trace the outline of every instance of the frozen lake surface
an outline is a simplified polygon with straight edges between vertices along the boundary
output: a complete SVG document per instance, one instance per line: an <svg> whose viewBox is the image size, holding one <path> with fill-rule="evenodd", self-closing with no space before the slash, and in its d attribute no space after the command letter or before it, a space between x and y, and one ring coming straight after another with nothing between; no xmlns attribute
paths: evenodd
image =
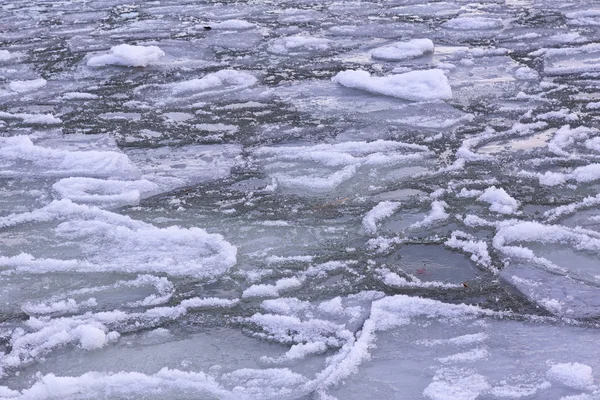
<svg viewBox="0 0 600 400"><path fill-rule="evenodd" d="M600 6L589 0L367 0L211 1L32 0L0 2L0 399L258 399L599 400L600 392Z"/></svg>

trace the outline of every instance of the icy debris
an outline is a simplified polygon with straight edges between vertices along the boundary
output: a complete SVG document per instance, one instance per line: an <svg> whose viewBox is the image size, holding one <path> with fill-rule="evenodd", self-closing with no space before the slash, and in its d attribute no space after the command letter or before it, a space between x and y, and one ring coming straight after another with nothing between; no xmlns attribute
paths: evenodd
<svg viewBox="0 0 600 400"><path fill-rule="evenodd" d="M563 274L569 272L564 268L559 267L543 257L537 257L531 249L522 246L508 245L515 242L537 242L543 244L561 244L570 246L579 251L585 251L597 254L600 250L600 235L598 232L579 228L569 228L558 225L546 225L536 222L507 221L499 225L493 240L493 247L507 256L519 259L526 260L530 263L537 264L548 270Z"/></svg>
<svg viewBox="0 0 600 400"><path fill-rule="evenodd" d="M13 81L9 83L9 88L13 91L19 93L24 93L36 90L41 88L47 85L47 81L42 78L38 78L38 79L18 81Z"/></svg>
<svg viewBox="0 0 600 400"><path fill-rule="evenodd" d="M280 298L275 299L265 300L261 303L261 308L268 312L284 315L295 316L311 307L310 303L306 301L302 301L295 298Z"/></svg>
<svg viewBox="0 0 600 400"><path fill-rule="evenodd" d="M540 114L536 116L536 119L545 120L556 120L575 121L579 120L579 115L576 113L571 113L566 107L557 111L552 111L545 113Z"/></svg>
<svg viewBox="0 0 600 400"><path fill-rule="evenodd" d="M328 50L332 43L330 39L319 38L307 36L293 36L274 39L268 47L268 51L275 54L282 55L316 52Z"/></svg>
<svg viewBox="0 0 600 400"><path fill-rule="evenodd" d="M233 145L193 145L177 147L167 146L151 149L147 148L139 149L127 149L127 155L132 163L138 167L143 175L143 178L159 185L162 193L182 186L193 185L204 182L222 179L230 175L232 168L236 165L237 159L243 149L241 145L231 144Z"/></svg>
<svg viewBox="0 0 600 400"><path fill-rule="evenodd" d="M574 279L570 275L576 275L573 270L567 276L549 272L543 269L532 266L530 261L526 260L520 263L514 259L511 264L507 265L499 275L512 284L529 299L555 315L568 318L597 318L600 312L600 289L595 285Z"/></svg>
<svg viewBox="0 0 600 400"><path fill-rule="evenodd" d="M552 222L564 216L574 213L579 210L596 206L600 204L600 194L594 196L589 196L578 202L575 202L554 208L544 212L543 216L548 222Z"/></svg>
<svg viewBox="0 0 600 400"><path fill-rule="evenodd" d="M515 76L518 80L529 81L535 81L539 79L539 74L534 70L528 67L522 67L520 68L519 68L514 72Z"/></svg>
<svg viewBox="0 0 600 400"><path fill-rule="evenodd" d="M428 347L442 345L463 346L467 346L473 344L477 344L481 343L485 341L489 338L488 334L481 332L482 333L467 334L452 338L448 339L442 339L421 341L418 343Z"/></svg>
<svg viewBox="0 0 600 400"><path fill-rule="evenodd" d="M227 20L215 23L207 23L202 26L209 26L213 29L222 30L246 30L255 28L256 26L255 24L242 20L235 19Z"/></svg>
<svg viewBox="0 0 600 400"><path fill-rule="evenodd" d="M548 150L557 155L562 156L567 156L570 154L567 150L575 145L578 141L582 141L596 135L600 132L598 129L579 126L581 127L572 128L568 125L564 125L555 132L548 145Z"/></svg>
<svg viewBox="0 0 600 400"><path fill-rule="evenodd" d="M426 215L424 219L409 226L408 229L415 229L422 228L447 219L449 215L445 210L448 205L445 201L432 201L430 213Z"/></svg>
<svg viewBox="0 0 600 400"><path fill-rule="evenodd" d="M98 272L102 271L138 273L150 272L181 276L190 276L198 278L213 278L225 272L235 264L237 255L236 247L225 241L221 235L208 233L200 228L183 228L176 226L159 228L147 223L97 208L84 205L78 205L68 200L60 200L29 213L10 215L0 219L0 226L13 226L28 222L61 221L55 229L55 235L65 240L71 240L79 246L84 254L81 260L37 260L32 256L24 253L14 257L0 257L2 264L14 270L28 271L34 273L44 273L60 271Z"/></svg>
<svg viewBox="0 0 600 400"><path fill-rule="evenodd" d="M355 71L351 70L342 71L332 78L333 81L347 87L363 90L371 93L395 97L407 100L414 101L446 100L452 98L452 91L447 78L443 71L439 69L430 69L432 70L413 71L401 74L385 76L386 77L373 77L369 72L359 70Z"/></svg>
<svg viewBox="0 0 600 400"><path fill-rule="evenodd" d="M474 15L463 15L456 18L452 19L444 23L442 26L448 29L461 31L484 30L490 30L499 29L503 27L503 22L499 19L485 17Z"/></svg>
<svg viewBox="0 0 600 400"><path fill-rule="evenodd" d="M31 176L35 177L52 176L77 176L100 177L113 177L124 176L130 178L136 178L140 175L139 171L130 161L127 156L117 151L101 151L97 150L81 151L72 151L41 146L34 144L28 136L15 136L11 137L0 138L0 159L4 165L0 175L5 176Z"/></svg>
<svg viewBox="0 0 600 400"><path fill-rule="evenodd" d="M446 246L451 248L458 249L471 254L471 260L476 263L485 267L495 273L498 273L497 269L492 266L491 258L488 251L488 246L486 242L477 239L473 236L461 231L454 231L449 239L443 244Z"/></svg>
<svg viewBox="0 0 600 400"><path fill-rule="evenodd" d="M242 295L242 298L265 297L275 297L279 296L280 291L282 291L294 288L300 287L303 281L295 277L289 278L283 278L278 280L274 285L264 284L260 284L251 286L245 290Z"/></svg>
<svg viewBox="0 0 600 400"><path fill-rule="evenodd" d="M320 192L333 190L358 174L360 169L393 168L406 163L421 160L429 155L428 149L424 146L415 145L392 141L378 140L373 142L355 141L331 144L318 144L310 146L283 146L261 147L254 151L254 156L259 160L264 163L268 173L282 186L286 188L308 190Z"/></svg>
<svg viewBox="0 0 600 400"><path fill-rule="evenodd" d="M414 39L407 42L399 42L377 48L370 53L373 58L388 61L400 61L420 57L429 53L433 53L434 49L434 43L429 39Z"/></svg>
<svg viewBox="0 0 600 400"><path fill-rule="evenodd" d="M422 288L455 289L463 286L460 284L454 284L435 281L430 281L424 282L415 276L409 274L411 281L397 274L386 269L380 269L379 274L384 284L391 287L404 288Z"/></svg>
<svg viewBox="0 0 600 400"><path fill-rule="evenodd" d="M482 392L489 390L491 386L485 377L479 374L474 373L470 374L466 371L453 371L449 374L445 371L436 373L434 377L434 381L423 391L423 395L427 398L433 400L476 400Z"/></svg>
<svg viewBox="0 0 600 400"><path fill-rule="evenodd" d="M496 212L502 214L513 214L517 213L520 203L509 195L503 188L497 188L494 186L486 189L482 195L477 198L477 200L490 204L490 211Z"/></svg>
<svg viewBox="0 0 600 400"><path fill-rule="evenodd" d="M544 56L544 73L548 75L558 75L579 74L591 72L596 72L600 71L600 63L597 56L600 54L600 44L593 43L577 47L549 49L540 49L531 54L535 56Z"/></svg>
<svg viewBox="0 0 600 400"><path fill-rule="evenodd" d="M443 364L445 364L471 362L477 361L483 359L487 359L490 354L486 349L480 348L476 348L465 352L459 353L444 357L437 358L437 360Z"/></svg>
<svg viewBox="0 0 600 400"><path fill-rule="evenodd" d="M566 13L565 17L570 20L568 21L570 25L583 26L600 26L600 9L596 8L590 8L588 9L580 10Z"/></svg>
<svg viewBox="0 0 600 400"><path fill-rule="evenodd" d="M592 374L592 368L587 365L575 362L573 363L561 363L553 365L547 372L547 378L552 381L560 383L571 388L583 390L596 389L594 385L594 378Z"/></svg>
<svg viewBox="0 0 600 400"><path fill-rule="evenodd" d="M0 50L0 62L4 62L10 60L12 57L11 53L9 51L5 50Z"/></svg>
<svg viewBox="0 0 600 400"><path fill-rule="evenodd" d="M590 164L580 167L578 167L569 173L561 173L548 171L543 174L539 173L533 175L538 176L540 185L553 186L563 184L570 180L573 180L577 182L583 183L596 181L600 179L600 164L594 163L595 164Z"/></svg>
<svg viewBox="0 0 600 400"><path fill-rule="evenodd" d="M158 393L171 391L177 393L178 389L183 391L182 395L190 390L197 395L224 398L231 393L217 383L212 376L199 372L189 372L164 368L155 374L149 375L137 372L102 373L98 372L89 372L77 377L59 377L53 374L48 374L43 376L29 388L20 393L14 392L18 400L54 399L71 397L75 394L85 394L85 398L101 398L114 397L116 393L144 397L151 393ZM241 393L239 399L247 399L252 398Z"/></svg>
<svg viewBox="0 0 600 400"><path fill-rule="evenodd" d="M62 99L69 100L91 100L99 98L100 97L96 95L91 93L79 92L67 92L62 95Z"/></svg>
<svg viewBox="0 0 600 400"><path fill-rule="evenodd" d="M234 90L240 90L252 86L258 82L257 78L253 75L247 72L232 70L222 70L214 73L210 73L201 78L169 84L167 85L174 94L181 95L179 94L189 95L198 93L203 94L221 93Z"/></svg>
<svg viewBox="0 0 600 400"><path fill-rule="evenodd" d="M367 213L363 219L362 224L365 231L371 234L376 233L377 229L377 223L382 220L390 216L399 208L401 204L397 202L387 201L381 202L371 210Z"/></svg>
<svg viewBox="0 0 600 400"><path fill-rule="evenodd" d="M272 364L282 364L287 363L291 361L299 360L305 358L309 355L315 354L319 354L323 353L328 350L328 346L323 342L310 342L308 343L301 343L293 345L290 348L286 353L281 356L277 358L267 357L265 356L261 357L261 361L265 363Z"/></svg>
<svg viewBox="0 0 600 400"><path fill-rule="evenodd" d="M155 64L166 54L158 46L138 46L125 44L121 44L110 48L110 54L106 54L92 57L87 61L87 65L93 67L100 67L109 65L137 67L145 67L151 64Z"/></svg>
<svg viewBox="0 0 600 400"><path fill-rule="evenodd" d="M23 123L27 124L38 125L56 125L62 123L61 119L50 114L39 114L17 113L9 113L0 111L0 119L21 119Z"/></svg>
<svg viewBox="0 0 600 400"><path fill-rule="evenodd" d="M68 199L76 203L91 204L111 207L129 205L137 205L143 197L147 197L160 191L158 185L145 179L133 181L110 180L82 177L73 177L69 178L64 178L55 183L52 187L58 194L60 199Z"/></svg>
<svg viewBox="0 0 600 400"><path fill-rule="evenodd" d="M74 312L78 310L79 306L74 299L69 298L65 300L54 302L47 304L43 303L35 304L27 304L22 307L23 311L29 314L48 314L57 313Z"/></svg>
<svg viewBox="0 0 600 400"><path fill-rule="evenodd" d="M493 397L505 399L514 399L531 397L539 391L548 389L552 386L550 382L546 381L542 381L538 382L522 384L509 384L503 381L501 385L494 386L489 392ZM561 400L566 400L566 398L562 398Z"/></svg>
<svg viewBox="0 0 600 400"><path fill-rule="evenodd" d="M290 262L309 263L313 261L314 257L309 255L307 256L300 255L296 256L282 256L272 255L265 258L266 264L281 264Z"/></svg>
<svg viewBox="0 0 600 400"><path fill-rule="evenodd" d="M471 198L480 196L483 192L482 190L474 190L476 189L470 190L462 187L461 191L456 194L457 197L462 198Z"/></svg>

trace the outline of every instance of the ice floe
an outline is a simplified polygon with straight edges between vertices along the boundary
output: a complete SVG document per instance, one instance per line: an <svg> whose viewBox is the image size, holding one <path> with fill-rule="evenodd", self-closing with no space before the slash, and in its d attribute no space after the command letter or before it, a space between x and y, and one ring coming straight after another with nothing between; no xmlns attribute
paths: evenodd
<svg viewBox="0 0 600 400"><path fill-rule="evenodd" d="M92 57L87 61L87 65L93 67L101 67L109 65L137 67L145 67L149 65L157 63L166 54L158 46L139 46L126 44L122 44L112 47L109 54L100 55Z"/></svg>
<svg viewBox="0 0 600 400"><path fill-rule="evenodd" d="M340 72L331 79L344 86L362 90L375 94L390 96L412 101L420 101L443 100L452 98L452 91L444 72L438 69L415 71L381 77L371 76L370 72L357 70L358 71L349 70Z"/></svg>
<svg viewBox="0 0 600 400"><path fill-rule="evenodd" d="M400 61L420 57L429 53L433 53L434 49L434 43L429 39L414 39L407 42L399 42L377 48L370 53L373 58L388 61Z"/></svg>

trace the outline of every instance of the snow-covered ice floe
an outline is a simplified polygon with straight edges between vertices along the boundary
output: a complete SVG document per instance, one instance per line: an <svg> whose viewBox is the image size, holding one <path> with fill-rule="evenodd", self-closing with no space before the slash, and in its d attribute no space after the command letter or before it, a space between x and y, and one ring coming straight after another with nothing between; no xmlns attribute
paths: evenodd
<svg viewBox="0 0 600 400"><path fill-rule="evenodd" d="M291 399L560 400L596 400L600 398L598 334L600 313L600 189L599 12L589 1L521 0L492 1L444 0L239 2L141 1L52 2L33 0L1 4L0 19L0 399Z"/></svg>
<svg viewBox="0 0 600 400"><path fill-rule="evenodd" d="M434 43L429 39L414 39L407 42L400 42L394 43L374 49L371 53L372 58L388 61L400 61L420 57L426 54L433 53L434 49Z"/></svg>
<svg viewBox="0 0 600 400"><path fill-rule="evenodd" d="M145 67L149 65L157 63L161 58L165 56L165 52L156 46L139 46L126 44L123 44L111 47L109 54L100 55L92 57L87 61L87 65L91 67L100 67L109 65L137 67Z"/></svg>
<svg viewBox="0 0 600 400"><path fill-rule="evenodd" d="M443 71L438 69L430 69L432 70L415 71L399 74L390 75L382 77L375 77L366 71L356 71L350 70L339 72L332 80L346 87L363 90L375 94L384 95L412 101L448 100L452 98L452 91L447 78Z"/></svg>

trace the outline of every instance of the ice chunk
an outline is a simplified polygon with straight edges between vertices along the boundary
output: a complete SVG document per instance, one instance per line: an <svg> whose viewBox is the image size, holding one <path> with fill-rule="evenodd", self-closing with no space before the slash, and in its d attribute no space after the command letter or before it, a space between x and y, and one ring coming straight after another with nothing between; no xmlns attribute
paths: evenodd
<svg viewBox="0 0 600 400"><path fill-rule="evenodd" d="M569 19L569 24L579 26L600 26L600 9L596 8L585 9L566 13L565 17Z"/></svg>
<svg viewBox="0 0 600 400"><path fill-rule="evenodd" d="M436 375L433 382L423 391L423 395L432 400L474 400L478 398L481 393L491 388L491 386L485 377L479 374L472 374L459 377L455 376L447 377Z"/></svg>
<svg viewBox="0 0 600 400"><path fill-rule="evenodd" d="M142 197L145 197L159 192L159 185L144 179L136 181L106 180L83 177L72 177L62 179L53 185L53 189L58 193L60 198L68 199L76 203L95 204L101 206L112 206L137 205Z"/></svg>
<svg viewBox="0 0 600 400"><path fill-rule="evenodd" d="M10 60L12 57L11 53L9 51L5 50L0 50L0 62L2 62Z"/></svg>
<svg viewBox="0 0 600 400"><path fill-rule="evenodd" d="M203 94L220 93L234 90L237 91L252 86L258 82L257 78L253 75L247 72L232 70L222 70L217 72L208 74L202 78L170 84L168 86L174 94L178 94L189 95L199 93Z"/></svg>
<svg viewBox="0 0 600 400"><path fill-rule="evenodd" d="M64 94L63 94L62 98L68 100L91 100L96 99L100 96L90 93L80 92L68 92Z"/></svg>
<svg viewBox="0 0 600 400"><path fill-rule="evenodd" d="M371 93L395 97L413 101L420 101L443 100L452 98L452 91L447 78L442 70L435 69L420 71L413 71L401 74L385 76L386 77L374 77L367 71L357 71L349 70L340 72L332 78L333 81L347 87L363 90Z"/></svg>
<svg viewBox="0 0 600 400"><path fill-rule="evenodd" d="M0 219L0 226L12 226L27 222L57 221L61 222L55 229L55 235L65 241L75 242L83 254L80 260L36 260L33 256L23 253L14 257L0 257L1 262L5 267L36 273L46 273L54 271L64 271L95 272L104 271L138 273L150 272L181 276L192 276L198 278L212 278L225 272L235 264L237 255L236 247L225 241L221 235L208 233L201 228L183 228L176 226L162 228L94 207L75 204L68 200L53 201L47 206L29 213L11 215Z"/></svg>
<svg viewBox="0 0 600 400"><path fill-rule="evenodd" d="M268 47L268 51L275 54L283 55L305 53L323 51L329 49L332 42L328 39L305 36L291 36L273 40Z"/></svg>
<svg viewBox="0 0 600 400"><path fill-rule="evenodd" d="M330 191L341 186L356 176L360 176L359 172L363 170L379 169L387 171L393 169L385 174L379 174L378 179L385 180L390 178L401 171L400 165L417 162L426 158L429 154L426 147L393 141L376 140L371 142L357 141L328 144L320 144L309 146L284 146L262 147L254 152L255 157L264 163L268 172L281 186L292 189L300 189L304 191L319 192ZM372 179L362 183L368 185L373 183Z"/></svg>
<svg viewBox="0 0 600 400"><path fill-rule="evenodd" d="M517 79L527 81L534 81L539 79L539 74L534 70L530 68L526 67L521 67L516 70L514 74Z"/></svg>
<svg viewBox="0 0 600 400"><path fill-rule="evenodd" d="M123 44L110 48L110 54L101 55L92 57L87 61L87 65L93 67L98 67L110 65L138 67L145 67L151 64L157 63L166 54L158 46L139 46L124 44Z"/></svg>
<svg viewBox="0 0 600 400"><path fill-rule="evenodd" d="M494 273L498 272L496 268L492 266L492 261L488 249L488 244L484 241L478 240L473 236L460 231L453 231L451 237L443 244L446 246L464 251L471 254L471 259L472 261L489 269Z"/></svg>
<svg viewBox="0 0 600 400"><path fill-rule="evenodd" d="M520 203L509 195L503 188L497 188L494 186L487 188L481 196L479 196L477 200L485 202L490 204L490 210L501 214L513 214L517 212Z"/></svg>
<svg viewBox="0 0 600 400"><path fill-rule="evenodd" d="M279 280L273 285L264 284L254 285L245 290L242 295L243 298L262 297L275 297L279 296L279 292L285 290L300 287L303 281L295 277L290 278L284 278Z"/></svg>
<svg viewBox="0 0 600 400"><path fill-rule="evenodd" d="M446 202L437 200L432 202L431 207L430 213L426 215L424 219L413 224L409 226L409 229L416 229L428 226L438 222L446 220L450 215L445 211L448 206Z"/></svg>
<svg viewBox="0 0 600 400"><path fill-rule="evenodd" d="M499 19L485 17L474 15L464 15L457 18L452 19L444 23L443 26L448 29L463 31L480 30L488 30L499 29L503 27L503 22Z"/></svg>
<svg viewBox="0 0 600 400"><path fill-rule="evenodd" d="M18 113L14 113L0 112L0 118L5 119L21 119L25 124L42 125L54 125L61 124L62 120L50 114L38 114Z"/></svg>
<svg viewBox="0 0 600 400"><path fill-rule="evenodd" d="M548 371L547 374L548 379L557 382L574 389L587 389L594 384L594 379L592 373L592 368L588 365L575 362L576 363L562 363L553 365ZM593 387L594 390L597 387Z"/></svg>
<svg viewBox="0 0 600 400"><path fill-rule="evenodd" d="M429 39L414 39L407 42L399 42L374 49L371 53L371 56L376 59L380 59L388 61L400 61L408 59L420 57L428 53L433 53L434 49L434 43Z"/></svg>
<svg viewBox="0 0 600 400"><path fill-rule="evenodd" d="M536 52L535 55L544 55L544 72L549 75L558 75L579 74L591 72L596 72L600 71L600 64L599 60L600 48L599 44L593 43L577 47L569 48L543 49Z"/></svg>
<svg viewBox="0 0 600 400"><path fill-rule="evenodd" d="M129 160L127 156L117 151L100 151L96 150L82 151L72 151L41 146L34 144L28 136L14 136L0 139L0 161L4 167L0 175L7 176L70 176L107 177L118 176L139 177L139 171Z"/></svg>
<svg viewBox="0 0 600 400"><path fill-rule="evenodd" d="M216 23L208 24L212 29L233 30L246 30L254 28L256 25L252 23L242 20L235 19L226 20L221 22Z"/></svg>
<svg viewBox="0 0 600 400"><path fill-rule="evenodd" d="M20 81L13 81L9 83L9 88L13 91L19 93L23 93L33 91L41 88L47 85L47 81L41 77L37 79Z"/></svg>
<svg viewBox="0 0 600 400"><path fill-rule="evenodd" d="M397 210L401 203L396 202L388 201L381 202L366 214L362 222L364 228L367 232L372 234L377 232L377 222L393 214Z"/></svg>

